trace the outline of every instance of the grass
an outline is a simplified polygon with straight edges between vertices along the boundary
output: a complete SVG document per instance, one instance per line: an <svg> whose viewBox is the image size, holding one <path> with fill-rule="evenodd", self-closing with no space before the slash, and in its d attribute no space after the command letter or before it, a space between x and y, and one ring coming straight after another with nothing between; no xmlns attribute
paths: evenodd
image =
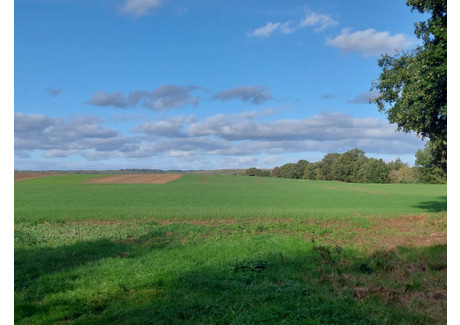
<svg viewBox="0 0 460 325"><path fill-rule="evenodd" d="M256 183L253 177L212 176L203 183L204 175L187 175L169 184L109 184L89 185L82 182L95 175L64 175L15 182L15 322L19 324L168 324L183 323L206 324L441 324L446 322L447 248L443 241L446 231L446 185L380 185L259 178Z"/></svg>

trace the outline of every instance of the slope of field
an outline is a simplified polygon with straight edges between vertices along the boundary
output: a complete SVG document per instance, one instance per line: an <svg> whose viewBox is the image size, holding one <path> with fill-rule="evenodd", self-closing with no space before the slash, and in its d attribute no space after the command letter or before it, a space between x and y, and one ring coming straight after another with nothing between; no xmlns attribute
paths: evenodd
<svg viewBox="0 0 460 325"><path fill-rule="evenodd" d="M62 175L15 182L15 324L174 324L178 323L217 324L440 324L446 323L447 279L447 249L446 186L412 184L390 185L362 184L214 175L185 175L166 184L87 184L90 179L102 179L104 175Z"/></svg>

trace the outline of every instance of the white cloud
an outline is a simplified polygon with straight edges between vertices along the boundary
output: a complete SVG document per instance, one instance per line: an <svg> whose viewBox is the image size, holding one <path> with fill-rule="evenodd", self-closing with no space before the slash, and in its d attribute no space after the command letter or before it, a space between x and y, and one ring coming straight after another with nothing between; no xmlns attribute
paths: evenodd
<svg viewBox="0 0 460 325"><path fill-rule="evenodd" d="M385 121L375 118L355 118L345 113L324 113L309 118L277 120L270 122L259 122L252 117L240 114L232 115L218 114L191 124L187 129L189 136L195 137L212 136L228 141L248 141L273 144L284 142L300 142L309 141L318 145L327 142L331 143L343 141L345 139L352 141L365 138L384 140L398 140L404 138L406 134L395 132L396 128Z"/></svg>
<svg viewBox="0 0 460 325"><path fill-rule="evenodd" d="M124 14L136 16L140 16L150 14L158 7L161 5L162 1L160 0L126 0L122 7L120 8L120 12Z"/></svg>
<svg viewBox="0 0 460 325"><path fill-rule="evenodd" d="M273 108L259 111L245 112L237 114L218 114L202 119L192 116L178 116L144 122L131 130L140 134L133 136L127 136L116 130L105 127L100 117L82 116L68 120L40 115L15 113L15 157L28 165L35 155L33 151L42 152L43 158L52 162L61 161L70 155L78 155L86 161L98 160L102 162L117 159L126 163L135 160L137 164L149 161L167 161L183 168L196 168L194 161L204 162L208 158L214 161L231 161L243 168L259 163L268 164L276 161L277 157L286 157L292 154L307 156L311 152L319 153L342 152L357 147L369 153L396 155L413 154L423 146L423 142L413 134L396 132L396 127L378 118L357 118L344 113L323 113L312 117L300 119L275 119ZM168 169L173 165L163 165L159 168ZM213 168L223 168L215 164Z"/></svg>
<svg viewBox="0 0 460 325"><path fill-rule="evenodd" d="M279 25L279 29L282 34L289 34L294 32L298 29L298 25L294 22L293 21L289 21Z"/></svg>
<svg viewBox="0 0 460 325"><path fill-rule="evenodd" d="M316 13L309 11L304 18L299 21L275 22L269 22L265 25L259 28L253 30L248 33L248 37L261 38L261 39L270 37L273 32L278 31L283 34L289 34L306 27L313 27L314 32L319 32L329 27L334 26L339 23L329 15Z"/></svg>
<svg viewBox="0 0 460 325"><path fill-rule="evenodd" d="M313 12L308 13L305 18L300 21L299 27L306 27L304 26L314 27L314 32L319 32L329 27L334 26L338 24L338 22L328 15L315 13Z"/></svg>
<svg viewBox="0 0 460 325"><path fill-rule="evenodd" d="M132 129L133 132L138 132L147 134L151 136L155 136L173 138L177 138L186 137L187 135L184 129L184 125L192 123L196 121L196 117L192 116L174 116L176 117L167 118L166 120L154 121L150 120L145 122L138 126Z"/></svg>
<svg viewBox="0 0 460 325"><path fill-rule="evenodd" d="M136 140L132 138L123 137L120 131L110 129L101 125L101 121L98 117L90 116L82 116L67 121L60 118L53 118L43 115L33 114L15 113L14 133L15 155L20 155L26 152L37 150L43 150L46 157L62 157L84 151L90 149L101 151L109 151L119 149L128 144Z"/></svg>
<svg viewBox="0 0 460 325"><path fill-rule="evenodd" d="M334 38L327 38L326 43L330 46L338 47L343 53L360 53L365 57L374 56L378 56L385 53L390 54L394 53L397 50L403 50L409 48L415 43L415 39L405 34L398 34L390 35L388 31L379 32L374 29L368 29L360 31L352 32L350 28L341 29L341 33Z"/></svg>
<svg viewBox="0 0 460 325"><path fill-rule="evenodd" d="M267 24L261 27L251 31L248 34L248 36L259 38L267 38L275 31L280 27L281 23L277 22L277 23L268 22Z"/></svg>

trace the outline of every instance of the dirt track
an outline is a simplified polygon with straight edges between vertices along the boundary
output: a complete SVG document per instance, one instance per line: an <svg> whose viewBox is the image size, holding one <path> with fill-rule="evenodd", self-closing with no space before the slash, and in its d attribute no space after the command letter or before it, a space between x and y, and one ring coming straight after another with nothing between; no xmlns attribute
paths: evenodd
<svg viewBox="0 0 460 325"><path fill-rule="evenodd" d="M183 176L183 174L138 174L136 175L118 175L102 177L95 178L87 181L84 183L93 184L112 184L116 183L123 184L162 184L170 182L179 178Z"/></svg>

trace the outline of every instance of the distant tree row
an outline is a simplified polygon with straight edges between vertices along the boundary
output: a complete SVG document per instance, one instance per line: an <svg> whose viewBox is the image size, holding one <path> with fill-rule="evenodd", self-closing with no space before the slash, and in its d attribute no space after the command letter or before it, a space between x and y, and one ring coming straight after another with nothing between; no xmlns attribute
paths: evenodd
<svg viewBox="0 0 460 325"><path fill-rule="evenodd" d="M269 177L271 176L271 172L268 170L260 169L253 167L248 169L247 169L244 174L244 175L249 176L254 176Z"/></svg>
<svg viewBox="0 0 460 325"><path fill-rule="evenodd" d="M246 170L245 175L252 176L260 176L282 178L300 179L321 180L333 180L346 182L363 183L446 183L447 179L447 173L441 168L432 164L432 154L429 147L424 150L419 150L416 154L416 158L415 167L411 167L407 164L402 162L399 158L392 162L386 163L381 159L369 158L365 156L365 152L356 148L345 152L341 154L337 153L330 153L324 156L322 160L318 162L310 162L306 160L300 160L296 163L288 163L284 165L273 168L271 172L253 167Z"/></svg>

